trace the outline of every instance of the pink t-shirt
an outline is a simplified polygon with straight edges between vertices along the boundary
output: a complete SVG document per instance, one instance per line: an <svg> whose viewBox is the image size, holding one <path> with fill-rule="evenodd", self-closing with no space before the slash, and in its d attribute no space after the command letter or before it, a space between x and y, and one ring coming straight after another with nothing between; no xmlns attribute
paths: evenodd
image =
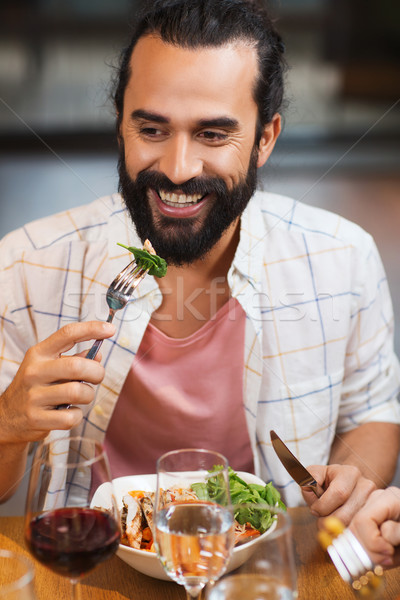
<svg viewBox="0 0 400 600"><path fill-rule="evenodd" d="M170 450L188 447L209 449L219 451L227 457L232 469L253 472L253 460L244 411L243 400L243 373L245 314L237 300L231 298L216 314L197 331L189 337L178 339L168 337L150 323L147 328L122 390L107 430L105 443L114 477L136 474L155 473L157 457Z"/></svg>

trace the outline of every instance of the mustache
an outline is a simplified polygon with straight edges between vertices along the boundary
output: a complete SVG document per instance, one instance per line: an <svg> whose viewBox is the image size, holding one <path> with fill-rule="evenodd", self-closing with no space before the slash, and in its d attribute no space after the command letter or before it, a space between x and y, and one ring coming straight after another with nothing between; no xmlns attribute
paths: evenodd
<svg viewBox="0 0 400 600"><path fill-rule="evenodd" d="M228 193L227 187L223 179L216 177L201 176L189 180L179 185L175 184L166 176L162 173L149 170L140 172L137 176L136 184L144 189L150 187L156 190L162 190L170 193L179 192L187 195L200 194L203 196L210 193L214 193L218 195L223 195Z"/></svg>

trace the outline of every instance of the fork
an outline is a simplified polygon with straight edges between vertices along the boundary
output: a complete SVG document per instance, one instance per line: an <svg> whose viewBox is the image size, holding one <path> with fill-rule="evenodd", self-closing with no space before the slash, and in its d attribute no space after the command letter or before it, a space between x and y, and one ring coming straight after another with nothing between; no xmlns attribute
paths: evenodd
<svg viewBox="0 0 400 600"><path fill-rule="evenodd" d="M116 312L125 307L139 283L144 279L149 269L145 269L137 265L136 261L134 260L118 274L112 282L107 290L106 299L109 309L109 314L106 322L111 322ZM96 340L88 352L85 358L91 359L95 358L104 340Z"/></svg>
<svg viewBox="0 0 400 600"><path fill-rule="evenodd" d="M331 544L327 547L327 551L340 576L345 581L351 585L354 591L364 598L379 598L383 570L381 566L373 564L364 548L361 544L349 529L345 529L342 533L332 540Z"/></svg>
<svg viewBox="0 0 400 600"><path fill-rule="evenodd" d="M117 275L108 288L106 295L106 299L109 309L109 314L106 322L112 321L116 312L125 307L139 283L144 279L149 270L141 267L134 260ZM104 340L96 340L84 358L92 359L95 358ZM57 410L62 409L68 409L72 406L69 404L61 404L56 407Z"/></svg>

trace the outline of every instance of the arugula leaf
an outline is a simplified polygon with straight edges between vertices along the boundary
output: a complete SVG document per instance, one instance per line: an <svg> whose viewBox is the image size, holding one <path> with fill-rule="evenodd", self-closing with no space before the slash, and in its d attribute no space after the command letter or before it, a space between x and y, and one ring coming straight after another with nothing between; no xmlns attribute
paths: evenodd
<svg viewBox="0 0 400 600"><path fill-rule="evenodd" d="M139 266L145 269L149 269L149 274L160 278L165 276L167 271L167 265L166 261L157 255L152 255L146 250L134 247L129 247L120 243L116 243L120 246L130 251L134 256L136 261Z"/></svg>
<svg viewBox="0 0 400 600"><path fill-rule="evenodd" d="M191 484L191 489L195 492L199 499L212 501L225 506L228 502L226 495L224 477L220 471L221 467L220 466L216 466L209 472L218 471L214 477L210 477L207 481L207 483L201 482Z"/></svg>
<svg viewBox="0 0 400 600"><path fill-rule="evenodd" d="M263 533L270 527L273 521L273 514L267 510L261 510L257 508L256 504L263 503L286 510L286 505L282 502L279 491L273 485L271 481L264 486L259 484L248 484L241 478L237 474L231 467L228 467L229 475L229 484L232 504L236 505L245 504L255 504L254 508L248 506L242 508L238 508L235 514L235 519L241 524L248 522L256 529ZM218 479L222 476L217 473L215 477L211 477L207 483L199 482L191 485L192 489L201 500L215 501L221 504L226 503L226 498L224 497L223 486L219 484ZM209 472L218 471L220 467L216 466Z"/></svg>
<svg viewBox="0 0 400 600"><path fill-rule="evenodd" d="M203 482L197 482L199 483L195 483L191 484L191 488L196 494L199 500L207 501L209 500L209 496L207 488L207 484Z"/></svg>

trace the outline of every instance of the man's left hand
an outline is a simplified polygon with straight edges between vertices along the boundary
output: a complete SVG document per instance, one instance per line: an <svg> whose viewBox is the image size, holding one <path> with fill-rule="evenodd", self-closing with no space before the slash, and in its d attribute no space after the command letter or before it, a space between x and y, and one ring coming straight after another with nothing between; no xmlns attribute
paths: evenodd
<svg viewBox="0 0 400 600"><path fill-rule="evenodd" d="M364 477L356 466L334 464L325 466L317 465L313 465L307 468L315 479L325 490L321 497L317 498L313 492L302 491L303 496L313 514L318 517L326 517L332 515L338 518L347 526L350 522L352 518L365 503L370 494L377 488L374 482Z"/></svg>

